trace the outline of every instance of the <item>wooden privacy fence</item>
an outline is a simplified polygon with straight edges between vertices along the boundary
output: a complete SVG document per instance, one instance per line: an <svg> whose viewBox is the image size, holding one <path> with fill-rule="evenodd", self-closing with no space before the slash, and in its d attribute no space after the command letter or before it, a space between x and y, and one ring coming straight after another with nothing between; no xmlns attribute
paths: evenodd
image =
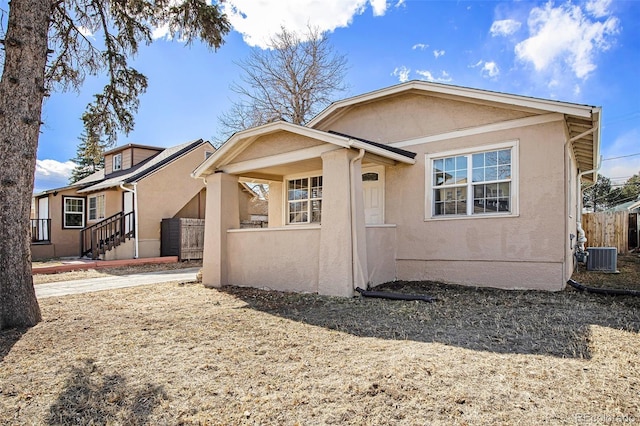
<svg viewBox="0 0 640 426"><path fill-rule="evenodd" d="M587 240L586 247L615 247L619 253L627 253L629 250L629 242L628 238L629 232L629 214L626 210L616 212L606 212L586 213L582 215L582 224Z"/></svg>
<svg viewBox="0 0 640 426"><path fill-rule="evenodd" d="M180 218L175 218L171 219L163 219L161 225L161 256L178 256L180 260L191 260L203 258L204 239L204 229L205 219Z"/></svg>

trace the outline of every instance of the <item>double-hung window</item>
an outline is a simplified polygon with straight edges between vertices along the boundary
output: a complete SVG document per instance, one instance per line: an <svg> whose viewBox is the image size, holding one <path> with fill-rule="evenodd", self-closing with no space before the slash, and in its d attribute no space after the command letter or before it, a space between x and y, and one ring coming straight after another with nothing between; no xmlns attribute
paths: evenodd
<svg viewBox="0 0 640 426"><path fill-rule="evenodd" d="M113 156L113 171L118 171L122 169L122 153L118 153Z"/></svg>
<svg viewBox="0 0 640 426"><path fill-rule="evenodd" d="M88 197L88 220L99 220L105 218L105 194L100 194L98 195Z"/></svg>
<svg viewBox="0 0 640 426"><path fill-rule="evenodd" d="M515 214L514 201L515 143L501 145L484 151L454 153L444 155L440 157L428 156L428 163L431 167L430 178L430 191L431 217L486 215L505 214Z"/></svg>
<svg viewBox="0 0 640 426"><path fill-rule="evenodd" d="M85 224L85 199L77 197L63 197L63 228L84 228Z"/></svg>
<svg viewBox="0 0 640 426"><path fill-rule="evenodd" d="M287 215L289 224L310 223L320 223L321 219L322 201L322 175L289 180L287 182Z"/></svg>

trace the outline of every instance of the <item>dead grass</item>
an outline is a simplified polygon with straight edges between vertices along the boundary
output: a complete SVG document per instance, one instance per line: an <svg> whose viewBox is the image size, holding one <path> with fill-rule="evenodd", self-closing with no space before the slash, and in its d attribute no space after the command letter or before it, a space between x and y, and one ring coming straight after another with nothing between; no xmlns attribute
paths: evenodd
<svg viewBox="0 0 640 426"><path fill-rule="evenodd" d="M148 264L128 266L112 268L106 268L82 270L73 271L54 274L41 274L33 275L33 281L35 285L46 283L77 280L80 279L97 278L111 276L119 276L139 273L188 268L203 266L201 261L185 261L181 262L160 264ZM54 266L56 262L48 262L46 263L40 262L39 266Z"/></svg>
<svg viewBox="0 0 640 426"><path fill-rule="evenodd" d="M589 286L593 287L640 290L640 254L636 253L619 255L617 265L618 273L608 273L592 271L586 271L586 267L580 265L578 269L573 275L572 279Z"/></svg>
<svg viewBox="0 0 640 426"><path fill-rule="evenodd" d="M174 283L41 300L44 321L28 331L0 331L0 424L161 424L266 424L448 425L507 424L627 424L640 422L640 298L587 295L570 289L556 293L465 288L432 283L399 283L386 286L390 290L426 293L441 299L435 303L333 298L306 294L290 294L232 287L218 291L195 284Z"/></svg>

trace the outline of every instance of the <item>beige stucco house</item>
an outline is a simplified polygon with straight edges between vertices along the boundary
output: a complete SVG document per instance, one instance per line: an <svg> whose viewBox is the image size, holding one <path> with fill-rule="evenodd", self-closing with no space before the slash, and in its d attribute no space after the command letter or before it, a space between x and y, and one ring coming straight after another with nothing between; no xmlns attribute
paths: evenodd
<svg viewBox="0 0 640 426"><path fill-rule="evenodd" d="M45 191L34 195L32 219L32 241L31 250L33 259L86 255L93 256L98 255L104 259L122 259L138 257L155 257L161 255L161 220L167 218L204 218L206 189L202 181L191 179L189 175L194 168L215 151L209 142L197 140L166 148L132 144L121 146L105 153L105 168L69 186Z"/></svg>
<svg viewBox="0 0 640 426"><path fill-rule="evenodd" d="M206 182L208 195L204 254L203 281L206 286L236 285L344 296L352 296L356 287L364 288L393 280L432 280L469 285L517 289L562 290L574 267L575 238L580 211L580 180L595 180L599 154L601 109L596 107L425 82L412 81L333 103L305 126L278 121L235 134L192 173ZM237 181L269 183L269 227L264 229L238 229Z"/></svg>

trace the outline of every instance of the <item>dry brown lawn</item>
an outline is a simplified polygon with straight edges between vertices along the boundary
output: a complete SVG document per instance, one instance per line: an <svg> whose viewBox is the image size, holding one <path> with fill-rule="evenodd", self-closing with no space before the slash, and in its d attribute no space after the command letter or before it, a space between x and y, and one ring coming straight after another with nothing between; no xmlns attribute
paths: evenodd
<svg viewBox="0 0 640 426"><path fill-rule="evenodd" d="M51 274L38 274L33 276L33 281L35 285L46 283L65 281L71 281L80 279L97 278L112 276L117 276L174 269L179 269L197 267L202 267L202 261L186 261L182 262L159 264L144 264L129 266L81 270ZM63 263L52 261L47 262L33 262L41 266L52 266Z"/></svg>
<svg viewBox="0 0 640 426"><path fill-rule="evenodd" d="M41 300L44 321L32 329L0 331L0 424L94 424L131 425L136 424L285 425L350 424L362 425L595 424L640 424L640 298L591 295L570 289L557 293L478 289L431 283L398 283L386 286L388 290L429 294L440 299L435 303L336 298L236 288L207 289L196 283L173 283Z"/></svg>

